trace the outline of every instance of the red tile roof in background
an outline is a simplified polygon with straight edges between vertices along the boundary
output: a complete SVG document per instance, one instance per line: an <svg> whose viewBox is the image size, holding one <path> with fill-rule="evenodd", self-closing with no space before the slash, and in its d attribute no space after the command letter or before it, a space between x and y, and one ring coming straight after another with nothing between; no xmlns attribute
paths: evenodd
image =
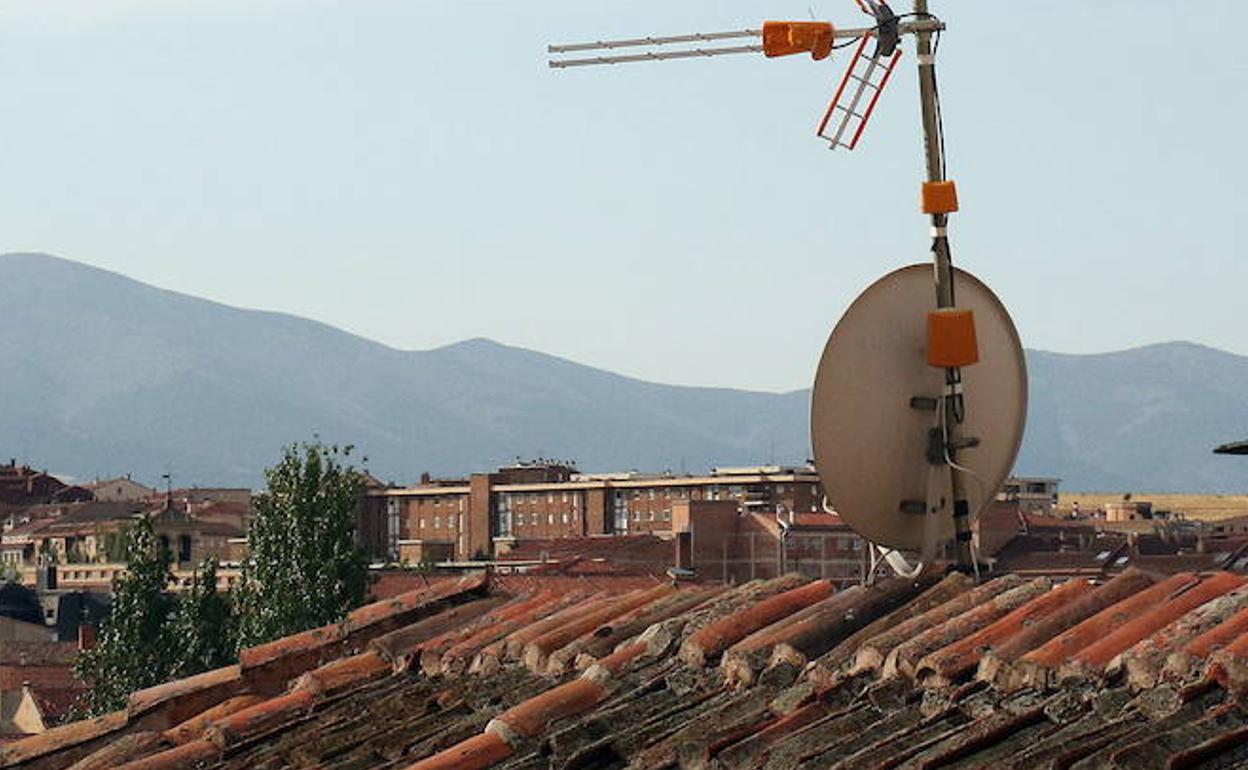
<svg viewBox="0 0 1248 770"><path fill-rule="evenodd" d="M127 710L0 747L0 767L65 768L75 762L133 770L185 768L476 769L721 767L726 768L837 768L1232 767L1248 759L1248 580L1225 572L1159 576L1130 568L1107 583L1003 576L977 586L965 575L894 579L841 591L794 575L732 587L672 586L658 580L633 590L591 580L537 577L439 577L413 591L359 610L348 621L245 651L240 665L133 694Z"/></svg>

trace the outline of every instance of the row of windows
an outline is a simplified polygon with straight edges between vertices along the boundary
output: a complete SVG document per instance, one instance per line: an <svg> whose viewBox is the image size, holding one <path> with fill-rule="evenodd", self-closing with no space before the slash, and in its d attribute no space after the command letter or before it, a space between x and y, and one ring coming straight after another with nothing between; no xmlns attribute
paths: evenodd
<svg viewBox="0 0 1248 770"><path fill-rule="evenodd" d="M662 510L661 517L653 510L649 510L647 516L647 520L652 522L661 519L663 521L671 521L671 510ZM632 510L632 521L638 522L643 521L642 512L637 510Z"/></svg>
<svg viewBox="0 0 1248 770"><path fill-rule="evenodd" d="M432 498L417 499L417 505L429 506L430 505L440 507L444 505L448 507L457 507L459 511L463 512L465 505L465 497L460 495L446 497L440 496Z"/></svg>
<svg viewBox="0 0 1248 770"><path fill-rule="evenodd" d="M451 529L455 529L458 525L458 517L454 514L449 514L446 518L446 526ZM441 529L443 525L443 520L441 516L434 516L432 520L432 525L434 529ZM427 520L423 517L418 518L418 527L423 530L427 525Z"/></svg>
<svg viewBox="0 0 1248 770"><path fill-rule="evenodd" d="M579 517L576 512L570 513L564 512L557 517L554 513L549 513L545 515L545 521L547 525L554 525L557 520L566 525L570 523L574 523L579 521ZM515 525L522 526L526 524L536 526L542 523L542 516L536 513L527 514L520 512L515 515Z"/></svg>
<svg viewBox="0 0 1248 770"><path fill-rule="evenodd" d="M633 499L690 499L699 491L704 491L709 499L719 499L721 493L731 498L738 498L748 494L767 494L771 488L766 485L745 487L741 485L710 485L706 487L674 487L635 489L630 492ZM581 491L565 492L506 492L498 494L498 503L504 506L512 506L525 503L538 504L544 496L546 503L562 502L577 505L583 495ZM465 495L450 495L422 498L417 501L417 505L424 505L456 507L462 513L465 506ZM773 492L782 495L796 490L797 485L776 484ZM630 493L618 489L615 494L618 498Z"/></svg>

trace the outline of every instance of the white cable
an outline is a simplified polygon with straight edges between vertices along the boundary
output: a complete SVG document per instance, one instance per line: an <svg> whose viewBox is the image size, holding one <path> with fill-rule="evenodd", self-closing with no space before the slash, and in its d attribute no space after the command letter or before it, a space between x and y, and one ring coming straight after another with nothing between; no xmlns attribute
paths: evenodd
<svg viewBox="0 0 1248 770"><path fill-rule="evenodd" d="M868 575L868 585L872 584L881 557L898 576L909 578L917 577L923 570L925 562L921 560L914 566L909 565L901 554L895 549L886 549L863 538L868 546L870 557L870 575ZM836 514L835 510L829 505L825 494L821 500L821 507L825 513Z"/></svg>
<svg viewBox="0 0 1248 770"><path fill-rule="evenodd" d="M959 464L953 461L949 452L945 402L947 396L943 395L939 399L938 408L939 412L942 442L942 449L946 463L955 470L967 474L978 486L981 498L981 506L987 503L988 490L986 481L977 473L968 467ZM972 538L970 546L972 557L972 568L977 584L980 577L978 566L978 547Z"/></svg>

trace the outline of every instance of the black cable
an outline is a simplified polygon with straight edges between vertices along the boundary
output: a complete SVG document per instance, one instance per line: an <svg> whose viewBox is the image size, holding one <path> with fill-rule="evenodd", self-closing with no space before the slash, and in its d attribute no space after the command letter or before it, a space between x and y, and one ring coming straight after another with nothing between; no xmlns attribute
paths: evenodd
<svg viewBox="0 0 1248 770"><path fill-rule="evenodd" d="M933 72L932 84L933 86L933 97L938 137L940 149L940 170L942 179L947 178L947 156L945 146L945 142L943 124L943 116L937 80ZM934 56L939 46L940 36L940 32L937 31L935 42L932 55Z"/></svg>

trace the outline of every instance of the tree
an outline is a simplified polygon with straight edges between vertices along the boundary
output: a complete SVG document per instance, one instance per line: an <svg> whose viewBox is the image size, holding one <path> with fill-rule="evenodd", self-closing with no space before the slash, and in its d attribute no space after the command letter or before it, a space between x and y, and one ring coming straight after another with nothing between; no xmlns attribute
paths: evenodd
<svg viewBox="0 0 1248 770"><path fill-rule="evenodd" d="M80 654L75 667L75 674L90 687L82 707L88 714L96 715L124 707L130 692L167 681L175 667L177 648L167 621L175 603L165 592L172 579L169 554L157 544L150 517L143 516L130 528L126 546L127 569L114 578L112 610L104 621L95 647Z"/></svg>
<svg viewBox="0 0 1248 770"><path fill-rule="evenodd" d="M355 539L356 511L364 486L364 476L349 463L353 447L328 446L316 441L287 446L278 465L265 471L267 490L256 498L254 517L248 530L248 553L242 565L242 575L236 599L241 646L250 646L344 619L347 612L363 603L367 587L367 562Z"/></svg>
<svg viewBox="0 0 1248 770"><path fill-rule="evenodd" d="M176 647L174 677L182 677L221 667L234 662L237 650L237 626L229 596L217 591L217 576L218 562L215 556L203 561L192 580L190 588L182 594L177 603L177 609L171 621L171 631Z"/></svg>

